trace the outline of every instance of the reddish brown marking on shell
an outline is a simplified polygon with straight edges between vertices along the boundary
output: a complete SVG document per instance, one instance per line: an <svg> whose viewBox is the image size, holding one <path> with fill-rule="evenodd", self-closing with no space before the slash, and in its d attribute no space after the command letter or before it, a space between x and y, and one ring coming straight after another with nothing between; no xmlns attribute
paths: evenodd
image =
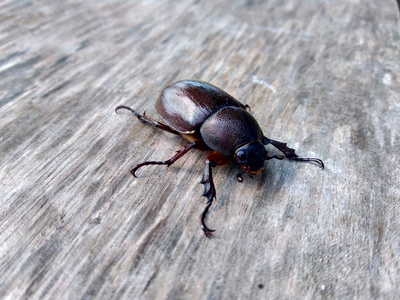
<svg viewBox="0 0 400 300"><path fill-rule="evenodd" d="M217 165L221 166L224 165L225 165L233 161L233 158L225 155L220 152L216 151L212 151L208 154L207 158L210 162L211 161Z"/></svg>

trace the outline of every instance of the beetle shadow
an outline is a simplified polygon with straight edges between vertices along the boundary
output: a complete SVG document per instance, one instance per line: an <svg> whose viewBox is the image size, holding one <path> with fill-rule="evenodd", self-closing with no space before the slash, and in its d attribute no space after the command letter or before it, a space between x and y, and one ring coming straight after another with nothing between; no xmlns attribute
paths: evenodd
<svg viewBox="0 0 400 300"><path fill-rule="evenodd" d="M285 185L287 185L293 182L295 175L295 167L290 165L297 163L286 159L282 160L273 160L264 162L265 169L260 175L254 175L252 179L248 173L242 174L243 182L238 182L237 176L240 172L239 164L234 163L230 164L224 171L218 174L225 173L225 176L231 178L231 184L229 184L228 188L236 188L236 185L243 185L247 186L249 191L254 191L254 197L262 201L274 201L278 198L275 197ZM269 151L269 154L278 156L279 152L274 153L273 151ZM222 199L220 200L229 202L229 197L225 197L228 199Z"/></svg>

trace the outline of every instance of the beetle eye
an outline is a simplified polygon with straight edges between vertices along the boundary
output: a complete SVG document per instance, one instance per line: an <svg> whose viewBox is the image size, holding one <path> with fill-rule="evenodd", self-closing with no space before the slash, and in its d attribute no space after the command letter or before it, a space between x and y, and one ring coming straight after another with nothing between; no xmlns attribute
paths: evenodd
<svg viewBox="0 0 400 300"><path fill-rule="evenodd" d="M239 163L243 163L246 162L247 158L246 152L242 150L238 151L236 155L236 159Z"/></svg>

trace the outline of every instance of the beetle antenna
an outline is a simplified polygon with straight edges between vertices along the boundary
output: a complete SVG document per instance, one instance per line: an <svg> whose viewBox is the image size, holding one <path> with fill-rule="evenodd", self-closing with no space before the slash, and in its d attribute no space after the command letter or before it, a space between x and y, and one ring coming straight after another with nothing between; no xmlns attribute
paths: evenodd
<svg viewBox="0 0 400 300"><path fill-rule="evenodd" d="M324 169L324 164L322 160L317 158L304 158L300 157L296 154L295 153L295 149L294 149L287 147L287 144L264 137L264 141L262 142L266 145L271 144L279 150L290 160L300 161L307 162L312 162L316 163L321 167L319 168Z"/></svg>
<svg viewBox="0 0 400 300"><path fill-rule="evenodd" d="M142 116L132 108L124 105L120 105L115 108L115 112L118 113L118 110L123 109L129 110L130 111L142 122L156 127L168 132L178 135L180 135L180 133L169 126L165 124L159 122L147 116L145 116L145 111Z"/></svg>
<svg viewBox="0 0 400 300"><path fill-rule="evenodd" d="M176 153L171 159L164 161L149 161L138 164L130 171L133 176L136 177L136 171L142 167L148 165L167 165L168 168L171 165L177 160L184 155L191 149L196 147L198 143L199 142L195 141L187 145Z"/></svg>
<svg viewBox="0 0 400 300"><path fill-rule="evenodd" d="M203 196L207 197L207 204L202 214L201 215L201 227L206 237L211 238L212 234L215 230L210 229L206 226L205 221L208 212L210 207L211 207L213 201L216 197L216 192L212 176L212 167L213 167L217 166L212 162L206 159L206 165L205 165L202 178L201 183L204 184L204 191L202 195Z"/></svg>

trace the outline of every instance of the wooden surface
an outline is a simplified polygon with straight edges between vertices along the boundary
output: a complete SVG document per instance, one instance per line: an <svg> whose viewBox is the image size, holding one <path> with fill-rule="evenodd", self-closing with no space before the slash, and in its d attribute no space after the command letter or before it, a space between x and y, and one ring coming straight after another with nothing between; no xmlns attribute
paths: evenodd
<svg viewBox="0 0 400 300"><path fill-rule="evenodd" d="M400 205L399 172L400 124L400 59L399 12L395 0L356 0L322 1L312 0L234 1L2 1L0 7L0 296L4 299L397 299L400 295ZM188 78L200 79L215 84L249 105L267 136L288 143L299 155L320 157L327 166L323 172L313 165L282 161L268 161L265 173L252 180L246 175L242 184L236 181L237 165L217 168L214 173L217 197L208 219L209 227L217 229L213 239L205 238L199 226L199 216L206 203L199 183L206 153L193 150L170 168L151 166L139 171L137 180L128 173L134 164L151 159L162 160L170 157L185 144L182 139L141 124L129 112L113 113L117 105L126 104L155 117L153 105L161 87L173 81Z"/></svg>

